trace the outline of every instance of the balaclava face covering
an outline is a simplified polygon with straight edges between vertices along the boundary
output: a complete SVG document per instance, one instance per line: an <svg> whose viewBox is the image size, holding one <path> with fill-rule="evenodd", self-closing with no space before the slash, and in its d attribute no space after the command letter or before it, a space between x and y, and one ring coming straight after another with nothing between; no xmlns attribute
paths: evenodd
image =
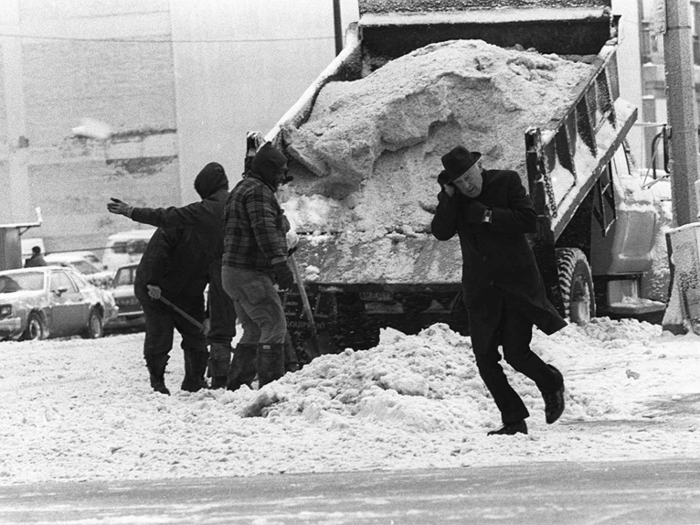
<svg viewBox="0 0 700 525"><path fill-rule="evenodd" d="M285 155L270 144L266 142L258 151L253 159L251 166L251 171L259 178L272 187L276 192L278 184L275 175L287 162Z"/></svg>

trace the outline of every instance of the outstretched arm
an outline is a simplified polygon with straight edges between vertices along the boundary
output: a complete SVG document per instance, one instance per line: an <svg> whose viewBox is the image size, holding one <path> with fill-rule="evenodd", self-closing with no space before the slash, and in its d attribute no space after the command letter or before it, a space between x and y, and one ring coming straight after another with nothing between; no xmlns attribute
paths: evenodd
<svg viewBox="0 0 700 525"><path fill-rule="evenodd" d="M195 202L183 207L154 208L140 207L133 207L122 201L115 198L111 198L111 202L107 204L108 211L125 216L136 222L147 224L158 227L171 228L191 227L200 225L207 220L207 211L203 202Z"/></svg>

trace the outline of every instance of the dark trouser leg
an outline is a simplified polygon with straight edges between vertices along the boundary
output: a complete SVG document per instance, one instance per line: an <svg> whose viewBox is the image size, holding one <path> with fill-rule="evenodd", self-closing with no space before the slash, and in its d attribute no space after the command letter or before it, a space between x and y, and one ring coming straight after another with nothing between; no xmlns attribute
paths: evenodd
<svg viewBox="0 0 700 525"><path fill-rule="evenodd" d="M239 343L234 350L234 354L230 369L228 373L228 377L227 390L236 390L244 384L250 386L255 377L257 371L256 366L257 344L253 344Z"/></svg>
<svg viewBox="0 0 700 525"><path fill-rule="evenodd" d="M180 388L188 392L196 392L208 386L204 375L207 370L207 362L209 358L206 337L194 324L178 314L174 314L175 327L182 337L181 346L185 356L185 377ZM177 304L183 310L200 322L204 320L204 304L196 302L192 304Z"/></svg>
<svg viewBox="0 0 700 525"><path fill-rule="evenodd" d="M142 305L144 311L145 323L144 356L149 373L151 386L154 391L166 394L170 393L165 385L164 378L165 371L173 341L173 333L174 323L169 311L162 309L159 304L149 297L145 289L135 285L135 293Z"/></svg>
<svg viewBox="0 0 700 525"><path fill-rule="evenodd" d="M505 308L502 322L502 340L504 359L514 369L534 381L541 392L549 392L558 390L562 384L561 375L556 372L531 350L530 346L533 324L522 313L517 310Z"/></svg>
<svg viewBox="0 0 700 525"><path fill-rule="evenodd" d="M528 411L520 397L510 385L500 363L501 356L498 351L502 309L502 307L491 308L486 312L476 309L469 309L469 321L472 344L476 362L480 375L501 413L503 423L507 425L526 419L529 415Z"/></svg>
<svg viewBox="0 0 700 525"><path fill-rule="evenodd" d="M205 336L193 323L174 312L173 317L176 328L182 337L181 347L184 353L185 369L185 376L180 389L191 392L195 392L208 386L204 377L209 356ZM204 308L203 301L196 300L192 302L177 302L179 307L195 319L201 322L204 318Z"/></svg>
<svg viewBox="0 0 700 525"><path fill-rule="evenodd" d="M282 343L268 344L270 343L259 343L257 351L257 365L259 384L260 388L271 382L281 378L285 373L285 345Z"/></svg>
<svg viewBox="0 0 700 525"><path fill-rule="evenodd" d="M211 279L209 289L210 330L207 336L207 342L210 346L210 356L208 366L208 374L212 379L212 388L219 388L225 386L227 374L230 366L232 351L231 342L236 333L236 313L232 299L223 288L221 273L221 264L213 263L210 268Z"/></svg>

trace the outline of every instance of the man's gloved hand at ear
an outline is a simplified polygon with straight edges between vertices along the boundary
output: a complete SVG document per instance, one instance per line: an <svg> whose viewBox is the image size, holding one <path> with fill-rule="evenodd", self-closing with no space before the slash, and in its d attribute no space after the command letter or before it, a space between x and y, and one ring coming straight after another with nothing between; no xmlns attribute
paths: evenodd
<svg viewBox="0 0 700 525"><path fill-rule="evenodd" d="M449 175L446 171L442 171L438 177L438 183L440 184L441 188L449 197L453 196L456 190L455 186L451 183L448 183Z"/></svg>

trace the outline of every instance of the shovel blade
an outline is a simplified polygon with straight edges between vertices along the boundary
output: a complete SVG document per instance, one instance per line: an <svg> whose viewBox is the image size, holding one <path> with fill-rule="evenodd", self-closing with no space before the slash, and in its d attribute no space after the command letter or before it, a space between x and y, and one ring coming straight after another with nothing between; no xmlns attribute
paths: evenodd
<svg viewBox="0 0 700 525"><path fill-rule="evenodd" d="M321 355L338 353L338 348L332 341L328 333L321 333L306 339L302 345L308 357L312 359Z"/></svg>

